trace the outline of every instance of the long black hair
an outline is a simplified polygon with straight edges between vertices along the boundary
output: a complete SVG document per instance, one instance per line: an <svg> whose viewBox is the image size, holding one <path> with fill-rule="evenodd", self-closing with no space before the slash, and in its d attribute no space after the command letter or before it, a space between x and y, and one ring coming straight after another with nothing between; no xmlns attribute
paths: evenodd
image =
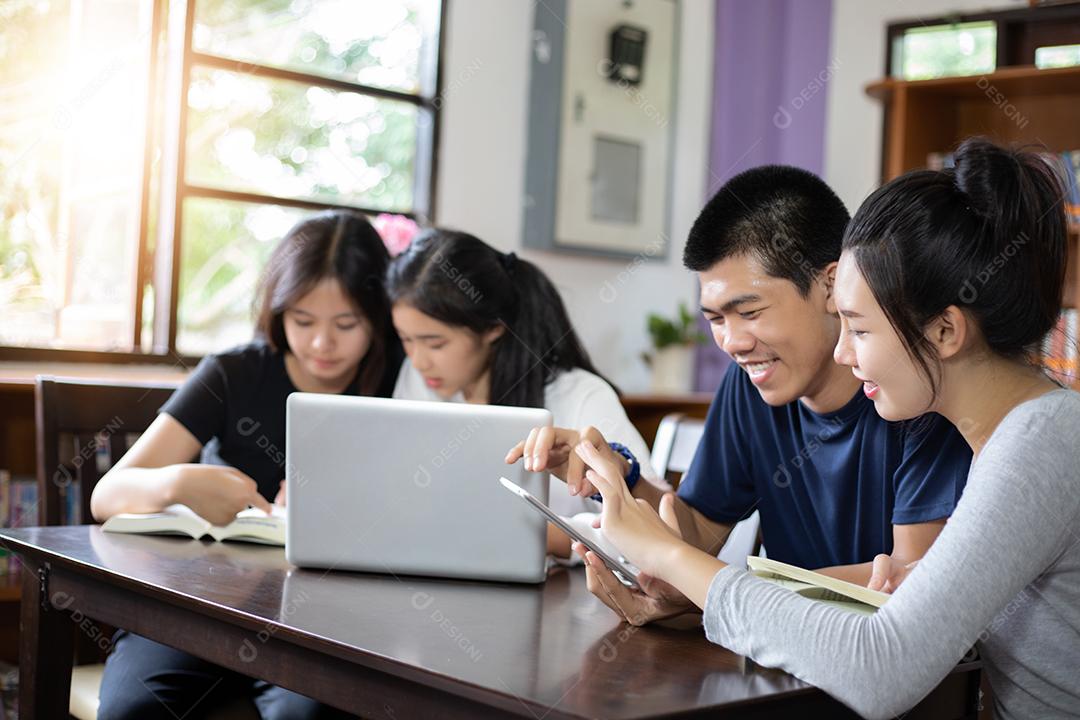
<svg viewBox="0 0 1080 720"><path fill-rule="evenodd" d="M276 246L262 276L257 303L256 337L267 342L272 349L282 351L289 350L283 322L285 311L324 279L335 279L371 325L372 333L371 344L357 371L357 390L364 395L387 394L386 377L400 365L403 353L390 319L390 304L382 282L390 259L385 246L377 232L363 215L350 211L328 211L310 217L296 224Z"/></svg>
<svg viewBox="0 0 1080 720"><path fill-rule="evenodd" d="M949 306L957 306L973 317L992 352L1020 362L1032 356L1042 339L1054 328L1061 306L1067 262L1067 228L1062 180L1046 158L1034 152L1006 149L980 137L963 141L955 154L955 168L938 171L914 171L893 180L873 193L857 211L844 236L843 249L852 252L860 273L937 396L941 365L923 330Z"/></svg>
<svg viewBox="0 0 1080 720"><path fill-rule="evenodd" d="M424 231L390 264L386 284L391 303L403 302L447 325L463 327L480 334L502 325L506 329L494 343L490 366L491 379L490 404L543 408L545 386L563 371L580 368L599 375L571 324L559 293L542 271L530 262L499 251L468 233L437 229Z"/></svg>

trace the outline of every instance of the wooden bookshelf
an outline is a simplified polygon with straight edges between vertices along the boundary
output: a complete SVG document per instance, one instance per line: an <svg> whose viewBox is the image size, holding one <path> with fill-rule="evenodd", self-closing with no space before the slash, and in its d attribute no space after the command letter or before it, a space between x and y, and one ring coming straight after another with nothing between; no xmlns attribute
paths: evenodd
<svg viewBox="0 0 1080 720"><path fill-rule="evenodd" d="M867 85L867 94L883 102L885 107L882 166L882 182L912 170L925 167L929 153L951 151L965 138L981 134L1001 143L1041 145L1054 152L1080 149L1080 126L1075 112L1080 105L1080 67L1040 69L1028 65L1001 69L986 75L907 81L888 78ZM1065 307L1080 307L1080 226L1073 224L1070 234L1070 261L1065 296Z"/></svg>
<svg viewBox="0 0 1080 720"><path fill-rule="evenodd" d="M0 574L0 603L20 600L21 595L21 583L19 571L17 570L9 573Z"/></svg>
<svg viewBox="0 0 1080 720"><path fill-rule="evenodd" d="M18 652L21 585L20 570L0 575L0 659L12 664L18 664Z"/></svg>
<svg viewBox="0 0 1080 720"><path fill-rule="evenodd" d="M1080 105L1080 67L1041 69L1031 66L1011 66L983 75L911 81L888 78L869 84L865 89L868 95L882 102L885 108L881 171L883 183L913 169L925 168L929 154L951 152L964 138L981 135L1003 144L1041 146L1052 152L1080 149L1080 124L1077 120L1077 109ZM1069 233L1069 259L1063 305L1068 308L1080 307L1080 224L1073 223Z"/></svg>
<svg viewBox="0 0 1080 720"><path fill-rule="evenodd" d="M886 104L882 173L885 181L910 170L925 167L928 153L950 151L963 139L975 135L985 135L1004 143L1041 144L1053 151L1080 149L1080 125L1077 121L1076 111L1080 96L1080 67L1039 69L1029 65L1002 69L985 75L912 81L888 79L873 83L866 88L867 93Z"/></svg>
<svg viewBox="0 0 1080 720"><path fill-rule="evenodd" d="M103 381L114 380L132 382L182 382L187 376L183 368L166 366L145 366L122 364L34 363L26 362L0 362L0 424L0 468L9 470L14 476L35 476L37 463L35 452L34 395L35 378L38 374Z"/></svg>

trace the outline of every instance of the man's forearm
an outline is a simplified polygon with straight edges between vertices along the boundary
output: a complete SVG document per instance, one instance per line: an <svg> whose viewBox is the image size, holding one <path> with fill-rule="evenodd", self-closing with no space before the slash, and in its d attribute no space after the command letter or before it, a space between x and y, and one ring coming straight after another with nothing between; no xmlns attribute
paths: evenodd
<svg viewBox="0 0 1080 720"><path fill-rule="evenodd" d="M570 558L572 554L571 546L573 541L569 536L553 524L548 522L547 527L547 553L562 558Z"/></svg>
<svg viewBox="0 0 1080 720"><path fill-rule="evenodd" d="M896 564L903 566L918 560L925 554L945 526L945 518L921 523L898 525L893 526L894 540L891 557ZM867 586L873 573L873 561L864 563L850 565L829 567L817 570L818 572L863 586Z"/></svg>
<svg viewBox="0 0 1080 720"><path fill-rule="evenodd" d="M684 539L695 547L713 556L717 555L730 537L734 526L714 522L705 517L702 513L680 499L677 499L675 505L676 514L682 528L689 528L683 534Z"/></svg>
<svg viewBox="0 0 1080 720"><path fill-rule="evenodd" d="M661 489L647 480L642 476L635 485L632 491L632 495L637 498L646 500L653 508L658 510L660 501L664 493Z"/></svg>
<svg viewBox="0 0 1080 720"><path fill-rule="evenodd" d="M816 570L816 572L859 585L864 587L868 585L872 573L873 563L870 562L856 564L833 566Z"/></svg>
<svg viewBox="0 0 1080 720"><path fill-rule="evenodd" d="M711 521L676 495L675 502L675 509L683 539L691 545L712 555L717 554L730 534L732 527ZM654 509L659 510L659 502L666 492L642 478L636 484L632 492L635 498L642 499L649 503Z"/></svg>

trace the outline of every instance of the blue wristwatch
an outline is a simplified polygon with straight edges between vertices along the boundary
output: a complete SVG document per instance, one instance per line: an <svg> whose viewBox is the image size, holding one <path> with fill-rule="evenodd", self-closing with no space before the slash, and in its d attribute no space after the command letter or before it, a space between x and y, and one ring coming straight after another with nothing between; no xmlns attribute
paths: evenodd
<svg viewBox="0 0 1080 720"><path fill-rule="evenodd" d="M630 464L630 469L625 477L625 481L628 489L632 491L634 487L640 478L641 467L639 462L630 450L625 446L619 443L612 442L608 444L612 450L626 459ZM600 493L596 493L590 496L590 498L599 502L603 500Z"/></svg>

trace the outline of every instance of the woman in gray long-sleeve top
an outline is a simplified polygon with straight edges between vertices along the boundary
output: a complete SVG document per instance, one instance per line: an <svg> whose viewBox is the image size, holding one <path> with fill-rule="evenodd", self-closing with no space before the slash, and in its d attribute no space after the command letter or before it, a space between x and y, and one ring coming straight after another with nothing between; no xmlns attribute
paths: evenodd
<svg viewBox="0 0 1080 720"><path fill-rule="evenodd" d="M902 421L935 410L955 424L976 453L964 494L936 543L914 568L892 568L884 555L875 569L896 593L874 616L864 616L810 601L725 564L683 543L669 527L675 523L669 499L662 503L660 515L632 499L617 468L587 443L577 449L591 468L588 476L604 496L603 528L607 536L643 571L674 586L703 609L706 634L713 641L817 685L867 717L889 717L903 712L924 697L975 644L985 662L998 718L1080 717L1080 408L1080 393L1059 387L1028 360L1055 325L1062 297L1067 251L1067 226L1059 180L1041 155L1006 150L981 140L968 140L958 149L953 170L912 172L889 183L869 197L850 223L833 291L844 332L836 350L837 361L851 366L882 418ZM589 581L616 590L614 577L589 555Z"/></svg>

